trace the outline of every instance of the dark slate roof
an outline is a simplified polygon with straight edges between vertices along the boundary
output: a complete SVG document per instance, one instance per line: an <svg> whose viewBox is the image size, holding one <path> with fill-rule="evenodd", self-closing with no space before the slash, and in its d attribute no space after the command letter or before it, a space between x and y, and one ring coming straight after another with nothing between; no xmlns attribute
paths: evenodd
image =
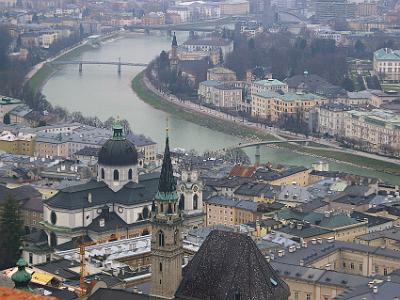
<svg viewBox="0 0 400 300"><path fill-rule="evenodd" d="M242 185L243 184L250 182L254 182L254 179L245 177L227 177L223 178L206 178L204 183L208 186L221 188L220 187L232 188L236 188Z"/></svg>
<svg viewBox="0 0 400 300"><path fill-rule="evenodd" d="M68 187L59 191L57 194L45 201L46 204L50 207L69 209L71 210L102 205L109 203L115 203L129 205L140 204L152 201L157 191L158 179L159 173L154 173L152 174L148 174L144 177L139 176L139 183L128 182L123 188L116 192L112 191L104 182L91 181L85 184ZM88 196L90 192L92 196L92 200L90 203Z"/></svg>
<svg viewBox="0 0 400 300"><path fill-rule="evenodd" d="M55 247L58 251L63 251L78 248L79 246L80 245L84 243L92 242L92 240L89 236L85 235L84 236L74 237L73 237L71 241L61 244L60 244Z"/></svg>
<svg viewBox="0 0 400 300"><path fill-rule="evenodd" d="M262 195L269 198L273 198L274 196L280 192L281 188L280 186L275 186L264 183L253 182L249 182L241 185L235 192L235 194L239 195L250 196L262 196Z"/></svg>
<svg viewBox="0 0 400 300"><path fill-rule="evenodd" d="M358 236L357 239L367 241L371 241L373 240L382 238L394 240L398 242L400 242L400 229L398 228L392 228L386 230L373 232Z"/></svg>
<svg viewBox="0 0 400 300"><path fill-rule="evenodd" d="M34 211L36 212L43 213L43 199L40 197L34 197L25 202L21 207L23 209L30 211Z"/></svg>
<svg viewBox="0 0 400 300"><path fill-rule="evenodd" d="M137 147L142 147L156 144L154 141L149 138L142 135L138 135L133 133L129 133L125 138Z"/></svg>
<svg viewBox="0 0 400 300"><path fill-rule="evenodd" d="M31 186L29 185L25 185L12 189L8 188L4 185L0 185L0 202L5 200L6 195L10 195L14 197L15 200L19 202L28 200L29 199L33 197L41 197L41 196L40 192L39 192Z"/></svg>
<svg viewBox="0 0 400 300"><path fill-rule="evenodd" d="M105 288L100 288L87 298L89 299L87 300L108 300L112 299L125 300L149 300L150 298L148 295L140 294L135 293L124 290L113 289Z"/></svg>
<svg viewBox="0 0 400 300"><path fill-rule="evenodd" d="M98 157L99 153L99 152L101 148L91 147L85 147L79 150L80 151L75 152L75 155L88 156Z"/></svg>
<svg viewBox="0 0 400 300"><path fill-rule="evenodd" d="M374 216L364 213L356 211L353 211L350 216L355 219L360 220L368 219L368 227L371 227L376 226L390 222L394 221L393 220L388 218L378 216Z"/></svg>
<svg viewBox="0 0 400 300"><path fill-rule="evenodd" d="M399 295L400 287L400 283L394 282L384 282L381 284L376 284L377 289L376 292L366 284L352 288L335 297L334 300L356 300L360 299L375 300L381 300L398 299Z"/></svg>
<svg viewBox="0 0 400 300"><path fill-rule="evenodd" d="M340 95L346 95L346 91L342 88L338 86L333 85L325 80L325 79L315 74L310 74L306 75L302 74L300 75L296 75L289 78L284 81L288 84L289 89L301 89L310 92L326 96L327 97L336 97Z"/></svg>
<svg viewBox="0 0 400 300"><path fill-rule="evenodd" d="M176 293L176 298L191 299L233 299L236 294L240 293L240 299L247 300L255 300L260 299L267 300L271 299L278 300L287 300L290 293L289 288L279 277L266 260L254 242L249 236L237 233L216 230L210 233L196 254L184 269L181 283Z"/></svg>
<svg viewBox="0 0 400 300"><path fill-rule="evenodd" d="M290 166L286 167L282 170L276 170L265 167L266 168L260 168L256 170L252 177L258 179L269 181L275 180L289 176L307 170L307 168L303 166Z"/></svg>
<svg viewBox="0 0 400 300"><path fill-rule="evenodd" d="M78 267L79 266L79 262L64 259L60 259L58 260L53 260L53 261L35 265L35 267L51 274L55 274L65 279L74 280L79 279L79 273L70 270L70 268Z"/></svg>
<svg viewBox="0 0 400 300"><path fill-rule="evenodd" d="M29 286L35 291L37 289L42 289L52 293L49 295L48 296L54 297L58 299L67 300L77 299L78 297L75 293L66 289L61 289L46 285L42 285L31 282L30 282Z"/></svg>
<svg viewBox="0 0 400 300"><path fill-rule="evenodd" d="M110 166L119 166L136 165L138 162L138 154L133 144L129 141L125 139L116 140L110 139L103 145L100 151L98 156L98 160L99 164Z"/></svg>

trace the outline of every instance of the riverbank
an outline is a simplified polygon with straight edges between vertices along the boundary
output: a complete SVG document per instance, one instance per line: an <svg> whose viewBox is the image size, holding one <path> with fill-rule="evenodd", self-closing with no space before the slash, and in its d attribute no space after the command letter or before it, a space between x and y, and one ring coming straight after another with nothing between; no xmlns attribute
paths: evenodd
<svg viewBox="0 0 400 300"><path fill-rule="evenodd" d="M191 109L176 101L175 102L167 100L159 95L148 87L148 82L146 82L144 71L136 76L132 81L132 88L141 99L155 108L173 114L193 123L226 133L232 135L240 137L250 141L265 140L277 140L276 136L264 132L256 128L248 128L243 124L238 123L231 120L218 118L211 114L204 111L200 112L196 110ZM280 146L298 153L304 154L319 158L325 158L334 161L374 170L394 175L400 175L400 165L372 158L361 156L354 154L341 152L324 147L320 149L315 149L315 147L306 147L294 144L284 144Z"/></svg>
<svg viewBox="0 0 400 300"><path fill-rule="evenodd" d="M189 108L185 108L180 105L165 100L161 97L150 90L144 82L144 70L132 80L132 88L135 92L143 101L157 109L161 110L179 117L183 119L196 124L202 126L251 141L264 140L277 140L273 135L249 129L232 122L228 122L215 118L204 112L195 112Z"/></svg>
<svg viewBox="0 0 400 300"><path fill-rule="evenodd" d="M25 80L25 85L27 85L35 92L41 92L42 88L51 77L59 70L57 66L51 64L51 62L61 59L61 58L66 60L71 57L74 57L80 53L87 50L91 48L87 40L84 40L79 43L71 47L72 48L62 50L61 52L50 58L45 61L43 61L33 67L30 72L26 75ZM101 40L104 41L112 38L121 33L119 32L112 32L101 37Z"/></svg>

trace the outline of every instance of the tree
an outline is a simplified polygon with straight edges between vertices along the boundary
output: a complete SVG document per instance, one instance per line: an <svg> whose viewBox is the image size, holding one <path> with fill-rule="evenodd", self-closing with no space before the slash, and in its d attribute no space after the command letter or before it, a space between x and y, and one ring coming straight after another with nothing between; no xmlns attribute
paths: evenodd
<svg viewBox="0 0 400 300"><path fill-rule="evenodd" d="M344 77L342 82L341 85L345 90L352 92L354 91L354 84L352 80L348 77Z"/></svg>
<svg viewBox="0 0 400 300"><path fill-rule="evenodd" d="M366 50L366 48L362 41L361 40L357 40L354 46L355 54L356 52L357 57L362 57L364 54Z"/></svg>
<svg viewBox="0 0 400 300"><path fill-rule="evenodd" d="M23 224L20 216L19 209L19 205L12 195L7 195L4 202L3 209L0 215L0 257L2 258L0 261L0 269L8 268L14 266L16 262L20 256L21 236L23 233Z"/></svg>

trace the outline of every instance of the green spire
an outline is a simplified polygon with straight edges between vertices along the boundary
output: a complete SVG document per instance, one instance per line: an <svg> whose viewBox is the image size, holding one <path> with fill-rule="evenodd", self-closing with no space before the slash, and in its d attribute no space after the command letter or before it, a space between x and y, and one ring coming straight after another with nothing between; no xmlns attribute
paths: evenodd
<svg viewBox="0 0 400 300"><path fill-rule="evenodd" d="M168 128L167 131L166 142L163 161L162 168L159 181L158 190L157 195L156 193L155 199L158 200L165 201L178 200L178 195L176 191L176 180L173 174L173 170L170 153L169 145Z"/></svg>
<svg viewBox="0 0 400 300"><path fill-rule="evenodd" d="M31 292L33 290L29 287L29 283L31 280L31 274L28 273L25 269L25 268L28 264L26 262L23 258L20 258L17 262L16 266L17 264L18 269L11 277L11 278L14 282L16 290L17 289Z"/></svg>

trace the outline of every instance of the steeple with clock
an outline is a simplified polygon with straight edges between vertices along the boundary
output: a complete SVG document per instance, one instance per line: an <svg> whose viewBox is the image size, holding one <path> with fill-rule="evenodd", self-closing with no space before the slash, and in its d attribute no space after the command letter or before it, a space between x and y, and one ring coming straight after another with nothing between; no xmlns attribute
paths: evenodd
<svg viewBox="0 0 400 300"><path fill-rule="evenodd" d="M152 234L151 243L152 255L151 262L152 278L151 295L168 299L173 299L182 277L182 261L183 257L182 238L182 225L183 221L182 214L179 208L179 196L176 190L176 180L173 174L173 170L170 156L168 132L167 132L166 143L161 173L159 181L158 190L155 197L154 206L154 213L152 221Z"/></svg>

